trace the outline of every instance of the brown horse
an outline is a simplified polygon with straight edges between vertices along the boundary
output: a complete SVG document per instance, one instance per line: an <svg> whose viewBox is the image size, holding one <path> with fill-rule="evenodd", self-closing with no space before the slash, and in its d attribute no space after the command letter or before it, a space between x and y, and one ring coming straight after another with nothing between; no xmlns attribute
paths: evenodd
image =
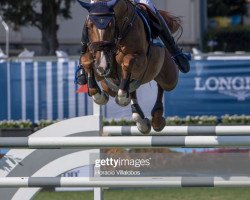
<svg viewBox="0 0 250 200"><path fill-rule="evenodd" d="M171 91L176 87L178 80L178 75L179 71L176 65L167 49L162 47L152 45L148 40L143 21L139 17L134 5L128 0L97 1L91 4L78 0L81 5L89 11L89 16L86 21L85 25L87 26L89 38L88 52L80 57L81 62L88 76L89 95L92 96L95 102L102 105L108 102L108 96L116 97L116 102L122 106L126 106L131 102L132 112L132 118L137 124L138 130L144 134L148 134L151 129L150 121L144 115L137 101L136 90L142 85L154 80L157 82L158 92L156 102L152 110L152 126L154 130L160 132L165 127L165 120L163 116L163 104L162 102L164 91ZM168 24L173 32L178 30L179 26L178 20L163 11L159 11ZM96 80L101 83L103 91L99 88Z"/></svg>

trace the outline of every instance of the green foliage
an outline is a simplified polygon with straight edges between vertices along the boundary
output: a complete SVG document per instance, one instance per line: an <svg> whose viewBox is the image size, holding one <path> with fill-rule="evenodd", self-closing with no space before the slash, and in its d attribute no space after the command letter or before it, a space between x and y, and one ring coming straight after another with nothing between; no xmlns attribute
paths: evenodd
<svg viewBox="0 0 250 200"><path fill-rule="evenodd" d="M20 1L12 0L1 0L0 3L0 14L3 15L3 18L8 21L14 24L15 27L17 28L21 26L26 26L28 25L35 26L41 29L42 28L42 24L45 19L44 17L47 16L49 20L54 14L55 14L64 18L67 19L71 18L71 11L70 13L71 3L75 0L24 0ZM54 11L54 13L49 13L47 12L51 10L47 10L43 9L46 7L47 8L52 7L52 11Z"/></svg>
<svg viewBox="0 0 250 200"><path fill-rule="evenodd" d="M27 128L33 128L33 123L30 121L0 121L0 129L6 129L10 128L10 129L14 128L18 128L22 129Z"/></svg>
<svg viewBox="0 0 250 200"><path fill-rule="evenodd" d="M232 116L226 115L219 118L215 116L188 116L184 118L176 117L170 117L166 118L166 122L167 126L175 126L194 125L212 125L210 126L217 125L237 125L235 124L242 125L250 125L250 116L244 116L246 115L238 116L236 115ZM135 124L133 121L129 120L114 120L114 119L110 121L105 120L104 122L104 126L134 126Z"/></svg>
<svg viewBox="0 0 250 200"><path fill-rule="evenodd" d="M112 119L111 121L105 120L103 121L103 125L106 126L133 126L137 124L134 122L135 121L123 119L119 120Z"/></svg>
<svg viewBox="0 0 250 200"><path fill-rule="evenodd" d="M170 117L166 118L166 122L167 126L174 126L195 125L250 125L250 116L243 115L239 116L237 115L229 116L231 115L226 115L219 118L215 116L188 116L184 118L176 117ZM36 127L35 130L44 128L60 121L55 121L43 120L34 125L31 121L0 121L0 129L15 128L29 128L34 129L32 128ZM103 124L105 126L136 126L135 122L128 120L123 119L119 120L117 120L113 119L109 121L104 119Z"/></svg>
<svg viewBox="0 0 250 200"><path fill-rule="evenodd" d="M246 116L244 115L240 116L234 115L232 116L226 115L222 117L221 122L222 124L227 125L243 125L250 124L250 116Z"/></svg>
<svg viewBox="0 0 250 200"><path fill-rule="evenodd" d="M217 117L213 116L197 116L191 117L193 116L188 116L184 118L174 117L170 117L166 119L166 124L169 125L215 125L219 122L218 121Z"/></svg>
<svg viewBox="0 0 250 200"><path fill-rule="evenodd" d="M245 15L247 12L247 4L246 0L208 0L208 15L209 17L226 16L241 15Z"/></svg>
<svg viewBox="0 0 250 200"><path fill-rule="evenodd" d="M11 23L16 30L23 26L32 26L37 28L41 31L42 35L42 55L54 55L59 45L57 38L57 31L59 30L59 26L57 23L59 17L64 18L62 19L67 19L71 18L71 4L76 0L0 0L0 15L9 23Z"/></svg>
<svg viewBox="0 0 250 200"><path fill-rule="evenodd" d="M194 188L189 188L183 187L185 188L168 188L158 189L160 188L152 189L146 189L132 188L128 190L123 189L108 190L104 190L105 199L110 200L171 200L231 200L248 200L250 195L250 191L248 187L236 188L200 188L202 187ZM81 199L86 200L93 199L93 192L51 192L46 192L42 191L37 194L34 198L34 200L77 200ZM225 170L228 168L225 166Z"/></svg>
<svg viewBox="0 0 250 200"><path fill-rule="evenodd" d="M42 120L40 121L36 124L37 129L41 129L51 125L60 121L54 121L46 120Z"/></svg>
<svg viewBox="0 0 250 200"><path fill-rule="evenodd" d="M250 26L239 26L235 27L232 27L216 29L211 29L207 31L204 36L204 47L203 51L207 52L212 50L229 52L242 51L250 52ZM210 49L210 47L208 47L208 42L212 40L218 43L213 49Z"/></svg>

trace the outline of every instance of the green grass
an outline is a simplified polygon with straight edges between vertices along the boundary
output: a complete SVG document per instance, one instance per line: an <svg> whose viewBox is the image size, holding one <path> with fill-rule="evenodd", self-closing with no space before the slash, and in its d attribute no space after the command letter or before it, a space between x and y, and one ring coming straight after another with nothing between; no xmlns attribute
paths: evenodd
<svg viewBox="0 0 250 200"><path fill-rule="evenodd" d="M112 191L106 190L104 196L106 200L236 200L234 199L241 200L250 200L250 188L183 188L181 189L170 189L148 190L118 190ZM38 200L93 200L93 192L57 192L59 193L53 192L41 192L33 199Z"/></svg>

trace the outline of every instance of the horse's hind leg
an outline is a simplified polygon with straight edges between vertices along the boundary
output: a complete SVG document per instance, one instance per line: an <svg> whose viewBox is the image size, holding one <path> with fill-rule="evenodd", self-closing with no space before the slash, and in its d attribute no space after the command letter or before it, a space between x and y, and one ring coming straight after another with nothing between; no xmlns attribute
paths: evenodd
<svg viewBox="0 0 250 200"><path fill-rule="evenodd" d="M164 112L163 105L163 101L162 103L164 91L162 87L158 84L157 83L158 88L158 92L157 99L151 113L152 117L152 125L153 129L157 132L161 132L164 128L166 124L165 118L163 116L163 110Z"/></svg>
<svg viewBox="0 0 250 200"><path fill-rule="evenodd" d="M145 118L144 114L139 105L137 99L136 91L132 93L131 94L131 99L132 117L133 119L136 123L138 129L141 133L145 134L149 134L151 130L151 127L150 122L148 118Z"/></svg>
<svg viewBox="0 0 250 200"><path fill-rule="evenodd" d="M178 82L178 77L179 71L176 65L172 59L170 54L166 49L165 54L165 60L162 68L161 71L155 79L157 83L158 87L158 96L154 107L152 111L152 117L153 115L152 124L154 130L159 132L164 128L165 124L165 120L163 117L163 107L162 103L163 95L164 90L169 91L173 90L176 86Z"/></svg>

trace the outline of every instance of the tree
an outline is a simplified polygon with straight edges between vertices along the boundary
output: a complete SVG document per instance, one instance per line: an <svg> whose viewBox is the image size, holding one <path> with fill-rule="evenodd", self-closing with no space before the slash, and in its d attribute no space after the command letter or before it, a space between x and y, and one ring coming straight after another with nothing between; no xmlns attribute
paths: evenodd
<svg viewBox="0 0 250 200"><path fill-rule="evenodd" d="M42 35L42 55L54 55L59 46L57 37L57 33L59 29L59 26L57 22L59 16L65 19L71 19L71 11L70 13L71 4L75 0L0 0L0 13L5 20L13 24L16 30L22 26L32 26L36 27L41 31Z"/></svg>
<svg viewBox="0 0 250 200"><path fill-rule="evenodd" d="M224 16L241 15L245 15L247 12L247 4L246 0L208 0L208 15L209 17Z"/></svg>

